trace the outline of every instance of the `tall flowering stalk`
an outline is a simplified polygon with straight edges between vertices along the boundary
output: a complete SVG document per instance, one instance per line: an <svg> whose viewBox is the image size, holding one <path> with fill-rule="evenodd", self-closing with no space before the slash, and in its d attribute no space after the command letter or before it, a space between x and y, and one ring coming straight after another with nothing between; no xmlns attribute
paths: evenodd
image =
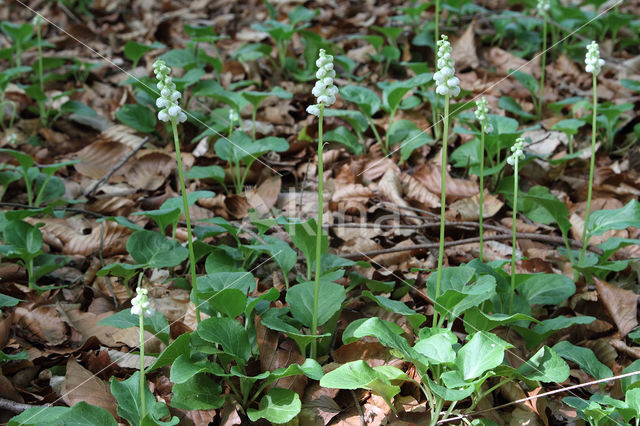
<svg viewBox="0 0 640 426"><path fill-rule="evenodd" d="M136 292L138 294L132 300L131 314L139 316L139 333L140 341L139 345L140 351L140 388L139 392L141 405L141 414L140 418L144 418L146 414L145 388L146 388L145 370L144 359L144 318L152 316L154 312L148 300L148 290L141 287L139 282ZM139 281L141 281L142 275L141 272Z"/></svg>
<svg viewBox="0 0 640 426"><path fill-rule="evenodd" d="M523 145L524 147L524 138L519 137L511 148L512 153L510 157L507 158L507 162L514 168L514 195L512 219L512 245L511 268L511 284L510 288L509 313L510 315L512 313L515 290L515 274L516 252L516 235L517 231L516 224L517 209L519 186L518 181L519 183L519 161L524 158Z"/></svg>
<svg viewBox="0 0 640 426"><path fill-rule="evenodd" d="M537 7L537 14L542 17L543 21L542 42L541 72L539 88L539 94L537 106L537 115L538 119L542 119L542 112L543 96L545 76L547 43L547 30L548 12L550 9L550 0L538 0Z"/></svg>
<svg viewBox="0 0 640 426"><path fill-rule="evenodd" d="M460 93L459 80L455 75L454 61L452 57L452 49L447 36L443 34L437 44L438 48L437 55L437 67L438 71L433 75L436 85L436 93L445 97L444 105L442 154L441 161L441 212L440 235L436 286L435 298L437 298L440 294L442 275L445 232L446 179L448 130L449 122L449 101L451 96L455 97ZM437 312L434 312L433 327L437 327Z"/></svg>
<svg viewBox="0 0 640 426"><path fill-rule="evenodd" d="M176 155L177 166L183 201L183 205L187 228L190 271L192 287L196 287L196 265L190 216L187 195L184 178L179 140L177 129L177 124L185 122L188 118L178 103L182 93L178 92L170 74L171 70L163 60L157 60L153 65L156 78L158 80L157 87L160 92L160 96L156 101L156 106L161 109L158 114L158 119L165 122L170 122L172 128ZM200 312L198 295L195 289L193 294L197 322L200 323Z"/></svg>
<svg viewBox="0 0 640 426"><path fill-rule="evenodd" d="M588 192L584 227L582 237L582 246L579 259L579 265L583 263L587 242L587 224L589 220L591 203L595 163L596 126L597 108L597 76L601 70L605 62L600 56L598 44L594 40L587 47L587 52L585 58L585 71L592 74L593 97L592 114L592 124L591 147L590 166L588 186Z"/></svg>
<svg viewBox="0 0 640 426"><path fill-rule="evenodd" d="M492 126L488 121L488 103L485 97L476 101L476 107L475 115L480 124L481 130L480 162L479 183L479 227L480 249L480 261L484 261L483 252L483 208L484 176L484 162L485 150L484 146L485 142L485 132L492 132Z"/></svg>
<svg viewBox="0 0 640 426"><path fill-rule="evenodd" d="M322 241L323 204L323 116L325 107L328 107L335 103L338 90L334 83L335 73L332 55L327 55L324 49L320 49L319 53L319 57L315 63L318 68L316 74L317 81L311 93L317 98L317 104L308 106L307 112L318 117L318 147L317 151L318 159L318 215L317 220L316 243L315 282L311 334L315 336L317 333L319 301L319 291L321 271ZM311 357L315 359L317 346L315 338L311 346Z"/></svg>

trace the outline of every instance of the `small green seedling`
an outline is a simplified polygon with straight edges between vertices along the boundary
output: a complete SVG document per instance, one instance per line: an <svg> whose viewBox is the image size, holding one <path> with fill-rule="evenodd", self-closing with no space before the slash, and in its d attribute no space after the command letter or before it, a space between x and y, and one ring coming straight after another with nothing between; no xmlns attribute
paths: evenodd
<svg viewBox="0 0 640 426"><path fill-rule="evenodd" d="M275 42L278 58L278 67L281 72L288 72L288 70L296 68L288 65L289 59L295 62L294 58L287 58L287 52L290 40L294 34L310 26L309 21L317 14L317 10L311 10L299 5L289 13L289 24L278 21L273 18L261 23L253 24L251 27L255 30L268 33L272 37Z"/></svg>
<svg viewBox="0 0 640 426"><path fill-rule="evenodd" d="M254 162L261 156L269 152L286 152L289 148L289 144L284 138L270 136L254 141L245 133L241 131L234 131L230 138L219 138L214 147L217 155L220 159L228 162L230 172L236 193L241 194L244 190L245 181ZM240 169L243 165L244 170Z"/></svg>
<svg viewBox="0 0 640 426"><path fill-rule="evenodd" d="M276 87L272 90L267 92L249 91L245 91L241 92L242 96L252 105L252 138L255 142L256 138L256 121L257 111L259 106L267 97L272 96L276 96L281 99L291 99L293 95L291 93L287 92L279 87Z"/></svg>

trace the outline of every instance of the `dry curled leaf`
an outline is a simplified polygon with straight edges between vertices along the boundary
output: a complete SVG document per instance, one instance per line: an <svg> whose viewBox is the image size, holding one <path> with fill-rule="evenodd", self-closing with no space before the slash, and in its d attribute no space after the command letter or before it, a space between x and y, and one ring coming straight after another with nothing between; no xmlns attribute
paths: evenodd
<svg viewBox="0 0 640 426"><path fill-rule="evenodd" d="M19 305L15 310L15 321L27 334L27 338L54 346L59 345L67 341L69 337L69 330L67 324L56 307L51 305L43 306L37 306L33 303Z"/></svg>
<svg viewBox="0 0 640 426"><path fill-rule="evenodd" d="M413 177L420 181L429 191L435 194L440 194L441 190L441 167L433 164L425 164L414 172ZM477 194L479 192L477 184L469 180L452 178L447 171L446 180L446 193L447 197L462 198L470 197Z"/></svg>
<svg viewBox="0 0 640 426"><path fill-rule="evenodd" d="M637 316L637 303L638 295L631 291L620 288L594 276L593 278L600 298L612 319L613 319L620 334L623 337L629 333L633 328L638 325Z"/></svg>
<svg viewBox="0 0 640 426"><path fill-rule="evenodd" d="M107 384L79 364L74 358L70 358L66 365L66 370L63 399L67 405L72 406L79 402L83 402L103 408L113 415L117 417L117 402L114 396L110 392Z"/></svg>

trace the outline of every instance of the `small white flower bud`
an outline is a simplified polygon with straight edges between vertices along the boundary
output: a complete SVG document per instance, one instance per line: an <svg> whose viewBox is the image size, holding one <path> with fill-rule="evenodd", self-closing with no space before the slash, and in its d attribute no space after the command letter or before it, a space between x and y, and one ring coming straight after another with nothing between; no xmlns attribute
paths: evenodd
<svg viewBox="0 0 640 426"><path fill-rule="evenodd" d="M538 15L543 16L550 10L550 0L538 0L537 5L537 11Z"/></svg>
<svg viewBox="0 0 640 426"><path fill-rule="evenodd" d="M142 315L145 317L149 317L153 316L154 311L149 302L147 296L148 292L145 288L138 287L136 290L137 294L138 295L131 300L132 305L131 312L134 315Z"/></svg>
<svg viewBox="0 0 640 426"><path fill-rule="evenodd" d="M436 93L443 96L457 96L460 92L459 83L459 79L453 76L455 73L454 62L451 56L452 49L450 44L446 35L442 35L442 39L437 42L438 49L437 54L437 65L438 71L433 76L433 78L436 83Z"/></svg>
<svg viewBox="0 0 640 426"><path fill-rule="evenodd" d="M525 139L519 136L516 140L513 146L511 147L512 155L507 158L507 163L513 166L520 160L525 158L523 150Z"/></svg>
<svg viewBox="0 0 640 426"><path fill-rule="evenodd" d="M337 87L334 84L334 79L336 74L334 70L333 60L333 56L327 55L324 49L320 49L319 56L316 62L318 69L316 73L316 78L318 79L313 88L312 91L313 96L317 98L318 104L307 107L307 111L309 114L319 116L320 112L319 104L323 104L326 106L330 106L335 102L338 91Z"/></svg>
<svg viewBox="0 0 640 426"><path fill-rule="evenodd" d="M585 58L585 68L586 72L591 73L598 75L601 69L605 62L603 59L600 59L599 46L594 40L587 47L587 52Z"/></svg>

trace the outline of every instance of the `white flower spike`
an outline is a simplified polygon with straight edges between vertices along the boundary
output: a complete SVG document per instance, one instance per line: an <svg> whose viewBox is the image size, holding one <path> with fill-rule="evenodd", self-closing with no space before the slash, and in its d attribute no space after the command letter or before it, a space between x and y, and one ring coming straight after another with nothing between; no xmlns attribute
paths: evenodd
<svg viewBox="0 0 640 426"><path fill-rule="evenodd" d="M586 67L585 68L586 72L591 73L598 75L601 69L605 62L604 60L600 58L599 48L598 44L593 40L587 47L587 52L585 58Z"/></svg>
<svg viewBox="0 0 640 426"><path fill-rule="evenodd" d="M513 146L511 147L512 155L507 158L507 163L514 166L516 162L525 158L523 150L525 140L520 136L515 142Z"/></svg>
<svg viewBox="0 0 640 426"><path fill-rule="evenodd" d="M550 9L550 0L538 0L537 5L537 14L540 16L544 16Z"/></svg>
<svg viewBox="0 0 640 426"><path fill-rule="evenodd" d="M181 97L181 93L177 91L170 75L171 70L163 60L156 60L153 65L156 78L158 80L157 87L160 92L160 96L156 101L156 106L162 110L158 113L158 119L167 122L174 118L179 123L186 121L187 117L178 104L178 101Z"/></svg>
<svg viewBox="0 0 640 426"><path fill-rule="evenodd" d="M452 49L447 36L443 34L442 39L437 42L438 49L437 54L437 67L438 71L432 76L436 83L436 93L443 96L447 95L455 97L460 93L459 79L453 75L455 74L454 61L452 55Z"/></svg>
<svg viewBox="0 0 640 426"><path fill-rule="evenodd" d="M318 70L316 74L317 81L312 91L313 95L317 98L317 104L308 106L306 110L309 114L319 116L320 112L319 104L324 104L325 108L332 105L335 103L338 90L334 83L334 79L336 75L334 68L333 59L333 55L327 55L325 49L320 49L319 57L316 63Z"/></svg>
<svg viewBox="0 0 640 426"><path fill-rule="evenodd" d="M137 296L133 298L131 302L132 304L131 310L131 314L140 316L141 314L145 317L151 317L154 312L153 308L151 306L147 296L148 290L140 287L136 288Z"/></svg>
<svg viewBox="0 0 640 426"><path fill-rule="evenodd" d="M488 103L485 97L483 97L476 101L476 108L475 115L478 120L483 127L485 131L489 133L493 131L493 127L488 121Z"/></svg>

